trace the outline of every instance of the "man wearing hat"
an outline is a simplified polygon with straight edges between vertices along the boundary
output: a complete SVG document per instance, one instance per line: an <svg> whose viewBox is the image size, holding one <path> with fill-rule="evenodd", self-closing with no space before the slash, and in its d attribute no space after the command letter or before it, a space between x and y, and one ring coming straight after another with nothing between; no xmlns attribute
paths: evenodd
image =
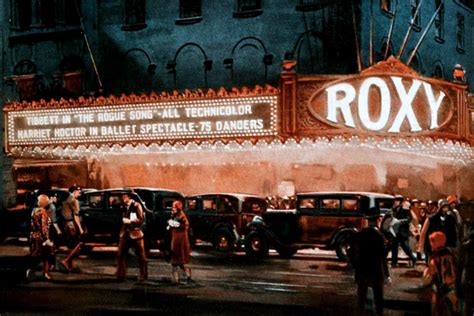
<svg viewBox="0 0 474 316"><path fill-rule="evenodd" d="M431 254L432 250L428 242L427 237L433 233L438 231L443 232L446 236L446 246L452 248L456 247L458 238L456 220L454 216L450 211L450 206L448 201L443 199L439 201L439 208L437 212L429 217L424 223L420 236L420 240L418 246L418 251L425 253L425 259L427 262Z"/></svg>
<svg viewBox="0 0 474 316"><path fill-rule="evenodd" d="M384 303L384 282L389 279L389 272L387 264L386 254L384 242L384 238L377 228L377 220L381 210L375 207L370 209L368 214L365 215L368 222L368 226L355 234L351 242L351 246L349 254L355 275L355 280L357 284L358 305L360 316L365 314L364 310L368 287L372 287L373 292L376 315L383 315Z"/></svg>
<svg viewBox="0 0 474 316"><path fill-rule="evenodd" d="M78 198L81 192L81 187L74 185L69 188L70 195L63 203L61 212L65 222L64 233L66 241L66 244L70 250L71 249L67 256L61 262L65 269L69 271L73 268L73 262L74 258L78 255L81 247L80 236L84 234L83 228L82 228L79 215L80 208Z"/></svg>
<svg viewBox="0 0 474 316"><path fill-rule="evenodd" d="M456 222L459 227L462 225L462 219L458 210L456 209L457 205L457 200L458 200L456 195L449 195L447 198L447 200L450 206L452 212L456 219Z"/></svg>
<svg viewBox="0 0 474 316"><path fill-rule="evenodd" d="M396 235L391 244L391 250L392 254L391 261L392 266L397 266L398 262L398 249L400 245L403 250L409 258L409 266L415 266L416 262L416 258L411 250L409 246L408 240L410 231L409 226L412 220L412 214L410 208L410 202L404 199L401 195L395 196L395 201L394 206L391 210L393 218L398 228L399 229L395 230Z"/></svg>

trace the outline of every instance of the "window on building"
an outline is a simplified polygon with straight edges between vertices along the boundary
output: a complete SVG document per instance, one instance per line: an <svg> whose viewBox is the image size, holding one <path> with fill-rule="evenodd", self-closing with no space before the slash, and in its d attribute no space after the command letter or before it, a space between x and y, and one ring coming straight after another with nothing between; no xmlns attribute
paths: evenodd
<svg viewBox="0 0 474 316"><path fill-rule="evenodd" d="M77 25L79 22L79 17L77 8L81 8L81 0L10 0L10 12L11 28L23 30L34 27L36 28L47 27L49 28L58 25Z"/></svg>
<svg viewBox="0 0 474 316"><path fill-rule="evenodd" d="M420 3L420 0L410 0L411 14L412 21L413 27L414 30L417 31L421 30L421 17L420 19L421 13L421 8L417 11L419 11L417 15L416 12L418 7ZM416 18L415 15L415 13L416 14Z"/></svg>
<svg viewBox="0 0 474 316"><path fill-rule="evenodd" d="M238 8L236 9L240 12L247 11L257 10L261 9L261 1L259 0L237 0L237 4Z"/></svg>
<svg viewBox="0 0 474 316"><path fill-rule="evenodd" d="M202 15L202 11L201 0L181 0L180 3L180 17L181 19L188 18L201 17Z"/></svg>
<svg viewBox="0 0 474 316"><path fill-rule="evenodd" d="M457 48L458 52L462 53L466 52L464 50L465 46L464 33L465 31L464 16L458 13L457 16L457 30L456 34L457 38Z"/></svg>
<svg viewBox="0 0 474 316"><path fill-rule="evenodd" d="M436 5L435 9L438 10L439 7L439 11L435 19L434 25L435 29L435 40L439 42L444 42L444 3L440 0L435 0L435 5Z"/></svg>
<svg viewBox="0 0 474 316"><path fill-rule="evenodd" d="M237 6L236 10L233 15L235 17L254 17L259 15L263 13L262 8L262 1L260 0L237 0L236 6Z"/></svg>
<svg viewBox="0 0 474 316"><path fill-rule="evenodd" d="M380 8L383 12L391 14L393 9L392 6L392 1L390 0L380 0Z"/></svg>
<svg viewBox="0 0 474 316"><path fill-rule="evenodd" d="M121 30L130 31L135 31L140 30L146 27L146 0L124 0L123 8L124 10L124 23Z"/></svg>
<svg viewBox="0 0 474 316"><path fill-rule="evenodd" d="M444 74L443 67L439 64L437 64L434 69L433 72L432 77L440 79L442 79L444 78Z"/></svg>
<svg viewBox="0 0 474 316"><path fill-rule="evenodd" d="M304 11L302 12L309 11L317 11L326 7L332 4L333 4L334 0L299 0L297 5L296 8L297 11Z"/></svg>
<svg viewBox="0 0 474 316"><path fill-rule="evenodd" d="M458 1L467 7L472 10L474 10L474 1L472 0L460 0Z"/></svg>

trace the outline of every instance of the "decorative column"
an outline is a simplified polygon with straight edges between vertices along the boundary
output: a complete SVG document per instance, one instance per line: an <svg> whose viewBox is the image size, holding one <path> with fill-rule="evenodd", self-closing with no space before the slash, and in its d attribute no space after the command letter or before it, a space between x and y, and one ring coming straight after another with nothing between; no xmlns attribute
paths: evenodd
<svg viewBox="0 0 474 316"><path fill-rule="evenodd" d="M280 82L281 98L280 102L281 110L281 115L280 119L281 125L281 133L290 136L296 132L296 113L297 115L296 106L296 99L297 79L297 75L294 69L297 63L293 60L284 60L282 64L283 71L280 75Z"/></svg>

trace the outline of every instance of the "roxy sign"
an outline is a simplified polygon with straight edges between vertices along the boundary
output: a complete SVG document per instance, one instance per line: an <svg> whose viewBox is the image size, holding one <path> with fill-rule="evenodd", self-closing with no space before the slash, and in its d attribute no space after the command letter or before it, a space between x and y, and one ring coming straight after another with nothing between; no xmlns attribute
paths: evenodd
<svg viewBox="0 0 474 316"><path fill-rule="evenodd" d="M333 125L373 132L406 133L414 133L435 130L448 122L452 115L452 102L445 92L429 83L422 80L409 77L378 75L380 76L358 77L343 81L339 81L321 89L310 99L309 106L310 110L318 119Z"/></svg>

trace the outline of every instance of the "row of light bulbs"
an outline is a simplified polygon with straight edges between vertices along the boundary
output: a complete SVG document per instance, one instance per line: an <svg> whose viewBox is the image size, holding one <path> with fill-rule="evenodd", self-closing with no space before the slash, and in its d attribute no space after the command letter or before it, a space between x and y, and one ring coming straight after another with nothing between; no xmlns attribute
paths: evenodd
<svg viewBox="0 0 474 316"><path fill-rule="evenodd" d="M347 139L341 136L330 138L324 137L296 139L290 138L283 141L276 138L270 141L260 140L254 144L249 139L241 143L234 141L226 143L219 141L213 143L205 141L201 143L192 142L186 143L180 142L173 144L166 142L160 145L155 143L150 145L140 144L136 146L115 144L111 146L105 145L81 145L77 147L69 146L65 148L59 147L52 148L48 147L11 147L11 153L14 157L78 159L93 156L125 154L172 153L213 152L253 151L272 150L288 150L318 148L338 148L357 147L416 154L451 159L454 163L467 164L474 163L474 150L469 144L440 139L434 140L430 138L415 138L409 141L405 139L394 140L387 138L381 140L371 137L362 139L357 136L353 136Z"/></svg>

